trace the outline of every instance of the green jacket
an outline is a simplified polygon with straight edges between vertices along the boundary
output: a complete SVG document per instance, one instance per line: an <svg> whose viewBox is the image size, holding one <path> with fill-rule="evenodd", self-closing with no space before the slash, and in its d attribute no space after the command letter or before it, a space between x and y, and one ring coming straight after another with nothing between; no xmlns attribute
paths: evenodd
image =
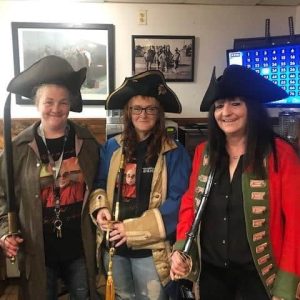
<svg viewBox="0 0 300 300"><path fill-rule="evenodd" d="M13 141L14 176L15 180L15 191L17 203L17 213L21 234L24 239L17 258L22 282L22 291L24 299L29 300L37 300L46 299L46 273L44 251L42 214L42 202L40 196L40 170L42 166L34 137L35 128L40 124L37 122L20 133ZM74 128L76 133L75 142L76 154L86 182L86 192L83 205L81 218L83 244L88 271L88 275L91 297L91 299L96 299L96 283L95 237L95 229L89 217L87 201L91 190L99 159L98 144L96 140L88 130L70 122ZM0 237L8 233L7 214L7 207L5 195L5 159L4 154L0 155Z"/></svg>

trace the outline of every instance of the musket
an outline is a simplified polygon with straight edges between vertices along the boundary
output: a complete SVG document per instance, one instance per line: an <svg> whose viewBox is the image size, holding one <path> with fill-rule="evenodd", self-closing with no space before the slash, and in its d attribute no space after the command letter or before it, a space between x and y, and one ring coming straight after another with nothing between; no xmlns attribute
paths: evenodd
<svg viewBox="0 0 300 300"><path fill-rule="evenodd" d="M14 181L13 158L13 154L11 132L11 94L9 94L6 100L4 107L4 127L3 131L4 141L4 151L6 162L6 190L8 218L8 231L7 235L10 236L15 235L19 235L17 216L16 207L16 199L14 187ZM11 263L15 263L15 258L14 256L10 258Z"/></svg>
<svg viewBox="0 0 300 300"><path fill-rule="evenodd" d="M190 230L187 235L182 252L185 255L189 255L194 240L197 235L202 217L208 198L213 180L215 172L215 168L213 167L210 172L205 187L203 194L202 193L200 203L199 205L196 212L195 217Z"/></svg>
<svg viewBox="0 0 300 300"><path fill-rule="evenodd" d="M106 293L105 299L108 300L115 300L115 291L112 271L112 267L113 261L112 259L115 253L115 244L113 241L110 246L109 243L109 234L110 230L107 230L107 235L106 240L108 244L109 248L109 257L108 268L106 286ZM120 202L122 198L122 192L124 176L125 158L124 151L122 151L120 164L118 174L118 185L116 201L115 200L113 204L112 215L113 221L111 222L118 222L119 216L119 208Z"/></svg>
<svg viewBox="0 0 300 300"><path fill-rule="evenodd" d="M122 198L122 193L124 177L125 158L124 150L123 150L121 155L120 168L119 166L118 177L118 183L117 196L114 207L113 208L113 219L116 221L118 221L119 217L119 208L120 202Z"/></svg>

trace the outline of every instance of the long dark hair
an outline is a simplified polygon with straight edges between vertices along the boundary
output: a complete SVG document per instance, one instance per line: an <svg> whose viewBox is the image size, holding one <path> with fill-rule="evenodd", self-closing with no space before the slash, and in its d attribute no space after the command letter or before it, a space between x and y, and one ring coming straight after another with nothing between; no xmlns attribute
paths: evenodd
<svg viewBox="0 0 300 300"><path fill-rule="evenodd" d="M156 157L160 152L164 141L170 142L170 140L166 133L165 126L165 117L164 110L157 100L158 106L157 120L151 132L152 137L148 145L146 154L145 159L147 164L150 162L152 158ZM134 153L137 143L139 142L137 136L133 123L132 124L131 111L129 105L130 100L124 107L124 117L123 115L124 130L122 136L124 146L124 150L126 161L131 161L134 157Z"/></svg>
<svg viewBox="0 0 300 300"><path fill-rule="evenodd" d="M264 164L264 159L269 152L273 153L275 161L275 171L278 171L278 167L277 154L275 144L275 134L272 127L271 121L265 108L260 102L252 99L240 98L245 102L247 109L247 119L246 140L247 138L246 152L244 156L244 169L251 168L251 171L256 175L262 178L266 178L266 172ZM219 163L220 160L226 151L226 138L224 133L218 126L214 116L215 106L212 105L209 112L208 121L208 147L210 162L211 165L215 165Z"/></svg>

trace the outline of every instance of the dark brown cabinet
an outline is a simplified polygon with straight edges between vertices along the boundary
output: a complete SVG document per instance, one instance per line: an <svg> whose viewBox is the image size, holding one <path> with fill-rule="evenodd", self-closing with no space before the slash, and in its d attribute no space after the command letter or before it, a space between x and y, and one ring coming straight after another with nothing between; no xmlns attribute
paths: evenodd
<svg viewBox="0 0 300 300"><path fill-rule="evenodd" d="M207 129L205 124L192 124L194 125L183 126L179 126L178 131L178 138L180 142L184 145L191 157L192 158L193 158L194 152L197 145L207 139Z"/></svg>

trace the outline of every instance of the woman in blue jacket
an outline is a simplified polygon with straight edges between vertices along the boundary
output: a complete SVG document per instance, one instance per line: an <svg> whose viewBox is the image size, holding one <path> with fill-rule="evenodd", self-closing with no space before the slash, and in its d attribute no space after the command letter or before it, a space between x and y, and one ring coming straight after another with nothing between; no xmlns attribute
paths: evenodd
<svg viewBox="0 0 300 300"><path fill-rule="evenodd" d="M164 112L181 113L181 105L176 95L166 84L163 74L159 71L148 71L126 79L122 85L107 98L106 109L124 109L124 130L122 134L108 140L104 147L97 179L95 183L95 190L91 193L90 212L98 228L99 261L102 255L106 271L109 259L108 244L113 243L116 251L112 261L113 267L112 271L117 299L168 299L163 288L169 281L170 264L168 259L171 251L171 245L174 240L179 207L181 197L187 187L190 170L190 160L185 148L168 136L165 129L165 121ZM124 180L118 176L123 173Z"/></svg>

